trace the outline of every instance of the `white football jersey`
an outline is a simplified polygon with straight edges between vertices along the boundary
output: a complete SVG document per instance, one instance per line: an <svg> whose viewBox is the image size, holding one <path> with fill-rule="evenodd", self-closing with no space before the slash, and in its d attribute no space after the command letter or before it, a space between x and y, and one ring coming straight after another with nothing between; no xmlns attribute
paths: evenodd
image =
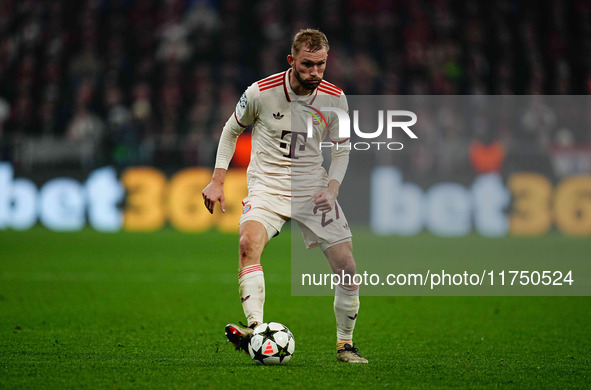
<svg viewBox="0 0 591 390"><path fill-rule="evenodd" d="M223 132L227 131L236 136L244 131L246 127L252 124L252 142L251 159L247 172L249 192L260 191L290 196L311 195L319 189L327 186L329 179L342 181L348 160L348 148L333 148L333 162L336 154L341 157L341 169L330 169L331 173L330 177L322 166L323 159L319 144L328 136L333 143L347 143L349 138L343 139L339 137L337 114L330 112L319 112L320 107L335 106L348 112L347 100L342 90L325 81L321 82L311 95L300 96L295 94L289 85L289 75L290 70L273 75L254 83L248 87L240 99L233 114L226 123ZM215 168L227 168L229 161L220 161L219 152ZM312 137L308 137L307 125L308 117L312 118Z"/></svg>

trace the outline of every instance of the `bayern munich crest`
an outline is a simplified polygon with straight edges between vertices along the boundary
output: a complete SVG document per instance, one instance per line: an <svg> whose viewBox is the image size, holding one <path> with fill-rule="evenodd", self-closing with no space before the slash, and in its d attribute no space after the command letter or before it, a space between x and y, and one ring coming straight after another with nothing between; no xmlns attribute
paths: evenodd
<svg viewBox="0 0 591 390"><path fill-rule="evenodd" d="M304 112L310 115L312 120L313 125L319 125L324 122L325 126L326 127L327 127L326 122L326 120L321 112L315 108L310 105L303 105L309 110L304 110Z"/></svg>

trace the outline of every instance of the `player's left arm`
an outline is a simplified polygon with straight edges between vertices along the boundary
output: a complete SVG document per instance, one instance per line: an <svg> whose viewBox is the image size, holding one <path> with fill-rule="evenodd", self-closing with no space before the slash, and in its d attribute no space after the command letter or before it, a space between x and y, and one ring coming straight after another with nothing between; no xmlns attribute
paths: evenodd
<svg viewBox="0 0 591 390"><path fill-rule="evenodd" d="M338 124L338 120L332 120L329 126L329 135L333 144L331 155L331 161L329 171L329 182L327 188L319 191L313 196L314 202L321 212L328 212L333 209L338 196L340 186L343 180L348 166L350 149L350 139L340 139ZM348 105L345 95L341 94L338 98L336 104L342 109L348 112Z"/></svg>
<svg viewBox="0 0 591 390"><path fill-rule="evenodd" d="M333 209L339 193L340 183L335 179L330 180L327 188L319 191L314 194L313 197L315 204L321 212L325 213L330 211Z"/></svg>

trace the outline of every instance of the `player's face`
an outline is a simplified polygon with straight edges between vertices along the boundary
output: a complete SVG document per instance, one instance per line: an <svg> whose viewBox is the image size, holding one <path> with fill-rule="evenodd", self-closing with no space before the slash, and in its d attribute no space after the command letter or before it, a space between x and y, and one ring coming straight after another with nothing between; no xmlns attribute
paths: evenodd
<svg viewBox="0 0 591 390"><path fill-rule="evenodd" d="M312 91L317 88L323 78L323 76L326 66L327 56L327 52L325 48L312 52L303 47L295 56L288 56L288 59L292 67L293 73L300 85L307 90Z"/></svg>

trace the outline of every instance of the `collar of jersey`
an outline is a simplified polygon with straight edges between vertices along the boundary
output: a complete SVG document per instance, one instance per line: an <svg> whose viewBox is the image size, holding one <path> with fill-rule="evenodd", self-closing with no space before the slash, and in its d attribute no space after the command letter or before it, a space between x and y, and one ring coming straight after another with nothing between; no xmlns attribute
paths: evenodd
<svg viewBox="0 0 591 390"><path fill-rule="evenodd" d="M309 104L313 103L318 93L318 89L317 87L311 95L297 95L292 89L289 82L289 75L291 71L291 68L285 72L283 81L283 85L286 98L288 102L294 102L299 101L303 103Z"/></svg>

